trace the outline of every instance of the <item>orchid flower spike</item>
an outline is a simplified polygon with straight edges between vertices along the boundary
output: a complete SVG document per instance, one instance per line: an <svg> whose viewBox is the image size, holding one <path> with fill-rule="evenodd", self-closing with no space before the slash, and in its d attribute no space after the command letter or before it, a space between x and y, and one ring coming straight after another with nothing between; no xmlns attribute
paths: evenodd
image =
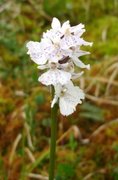
<svg viewBox="0 0 118 180"><path fill-rule="evenodd" d="M29 41L26 45L28 49L27 55L28 54L29 54L32 61L33 61L37 64L39 69L44 70L46 70L38 79L41 83L47 86L51 86L50 85L54 86L55 91L55 95L53 100L52 101L51 107L53 107L55 103L59 103L59 105L60 111L62 115L67 116L73 113L76 109L77 104L81 103L85 96L83 91L72 83L72 80L79 77L83 74L83 71L78 73L74 72L75 68L73 67L77 66L80 69L90 69L90 65L89 64L85 64L79 59L81 56L89 54L90 53L82 50L81 51L81 46L92 46L92 43L86 41L81 37L85 30L84 26L81 22L80 24L75 26L71 26L69 21L67 21L62 24L60 22L57 18L54 17L51 24L51 29L44 33L42 37L40 42Z"/></svg>

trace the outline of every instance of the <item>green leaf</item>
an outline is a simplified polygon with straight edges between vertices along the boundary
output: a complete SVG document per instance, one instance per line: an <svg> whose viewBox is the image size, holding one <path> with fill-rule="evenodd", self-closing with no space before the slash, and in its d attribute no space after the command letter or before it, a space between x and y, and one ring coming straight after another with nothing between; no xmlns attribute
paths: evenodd
<svg viewBox="0 0 118 180"><path fill-rule="evenodd" d="M41 93L39 94L35 97L36 104L37 103L39 105L44 103L45 101L44 95L45 94Z"/></svg>
<svg viewBox="0 0 118 180"><path fill-rule="evenodd" d="M114 168L113 172L113 176L114 180L118 180L118 167L117 167L115 168Z"/></svg>
<svg viewBox="0 0 118 180"><path fill-rule="evenodd" d="M73 152L76 148L77 146L77 143L75 139L73 134L71 134L69 140L68 148L69 146Z"/></svg>
<svg viewBox="0 0 118 180"><path fill-rule="evenodd" d="M90 120L102 122L104 121L104 111L100 108L95 105L91 104L92 103L85 102L81 107L82 112L80 112L80 117L82 117Z"/></svg>
<svg viewBox="0 0 118 180"><path fill-rule="evenodd" d="M56 180L68 180L66 179L70 180L69 179L71 180L75 173L74 170L74 166L72 164L68 163L63 163L62 165L62 163L58 165L57 171L57 175Z"/></svg>

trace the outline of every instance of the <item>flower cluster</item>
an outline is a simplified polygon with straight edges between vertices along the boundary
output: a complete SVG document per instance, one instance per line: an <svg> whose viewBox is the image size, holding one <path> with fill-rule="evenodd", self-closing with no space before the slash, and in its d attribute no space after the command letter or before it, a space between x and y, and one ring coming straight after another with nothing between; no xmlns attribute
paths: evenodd
<svg viewBox="0 0 118 180"><path fill-rule="evenodd" d="M74 67L75 65L79 67L80 68L85 68L89 69L91 65L85 65L79 58L79 57L90 53L85 51L84 51L79 48L83 45L88 46L88 45L92 46L92 43L85 41L81 36L85 31L83 23L76 26L70 26L70 25L69 21L67 21L61 25L60 21L56 18L53 18L51 26L52 28L45 33L44 32L40 42L34 42L32 41L28 42L26 46L27 46L28 50L27 54L29 54L31 58L38 66L38 68L42 70L47 69L47 71L42 74L39 78L38 80L43 84L48 86L49 85L53 85L55 89L55 95L51 105L51 107L53 107L55 103L59 102L59 105L61 114L67 116L71 114L75 111L77 104L81 103L82 101L80 100L84 99L84 95L83 91L72 83L72 80L81 76L82 72L80 73L75 73L74 71Z"/></svg>

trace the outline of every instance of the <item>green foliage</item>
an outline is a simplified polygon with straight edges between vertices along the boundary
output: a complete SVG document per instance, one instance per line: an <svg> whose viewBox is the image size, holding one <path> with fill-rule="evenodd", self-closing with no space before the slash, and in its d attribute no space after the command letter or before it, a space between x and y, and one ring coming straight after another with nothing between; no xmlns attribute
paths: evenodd
<svg viewBox="0 0 118 180"><path fill-rule="evenodd" d="M118 47L117 48L118 35L117 37L118 31L118 19L117 17L105 15L105 16L98 19L93 22L88 28L91 32L93 29L95 30L92 32L90 39L92 39L93 38L95 42L94 42L92 50L94 53L96 50L96 57L100 58L106 56L110 56L117 55L117 51ZM114 42L114 38L115 36L115 40ZM96 26L96 29L94 29L95 28Z"/></svg>
<svg viewBox="0 0 118 180"><path fill-rule="evenodd" d="M7 115L8 113L12 112L15 107L13 101L12 103L12 99L5 99L1 97L0 100L0 114L4 113L5 114Z"/></svg>
<svg viewBox="0 0 118 180"><path fill-rule="evenodd" d="M112 175L114 180L118 180L118 167L117 167L113 169Z"/></svg>
<svg viewBox="0 0 118 180"><path fill-rule="evenodd" d="M51 123L51 119L49 118L44 118L42 121L42 125L45 127L50 127Z"/></svg>
<svg viewBox="0 0 118 180"><path fill-rule="evenodd" d="M67 11L66 6L66 2L67 4L66 0L65 1L61 0L56 0L54 1L48 0L48 2L47 4L47 0L44 0L43 5L44 10L52 16L54 16L56 13L57 16L61 16L63 14ZM58 12L57 10L58 8Z"/></svg>
<svg viewBox="0 0 118 180"><path fill-rule="evenodd" d="M0 157L0 179L2 180L3 177L5 179L3 180L7 180L8 179L7 174L7 172L5 170L4 164L1 154Z"/></svg>
<svg viewBox="0 0 118 180"><path fill-rule="evenodd" d="M32 135L35 134L35 130L36 124L34 120L34 118L36 111L34 108L29 105L28 104L25 108L25 119L30 128L30 131Z"/></svg>
<svg viewBox="0 0 118 180"><path fill-rule="evenodd" d="M71 180L74 176L74 166L72 164L68 163L62 163L58 165L57 172L56 180L68 180L66 179Z"/></svg>
<svg viewBox="0 0 118 180"><path fill-rule="evenodd" d="M75 139L73 134L71 134L69 140L69 142L67 146L73 151L76 149L78 144Z"/></svg>
<svg viewBox="0 0 118 180"><path fill-rule="evenodd" d="M44 95L45 94L42 93L38 94L35 98L35 102L36 100L37 105L40 105L44 103L45 101Z"/></svg>
<svg viewBox="0 0 118 180"><path fill-rule="evenodd" d="M31 127L32 127L33 121L35 110L29 105L28 104L25 108L26 121L27 121L30 126Z"/></svg>
<svg viewBox="0 0 118 180"><path fill-rule="evenodd" d="M118 142L115 142L112 146L113 150L115 150L118 154Z"/></svg>
<svg viewBox="0 0 118 180"><path fill-rule="evenodd" d="M86 102L82 104L81 108L82 112L80 112L80 117L81 117L97 122L95 121L102 122L104 121L104 111L100 108L95 105L92 104L88 102Z"/></svg>

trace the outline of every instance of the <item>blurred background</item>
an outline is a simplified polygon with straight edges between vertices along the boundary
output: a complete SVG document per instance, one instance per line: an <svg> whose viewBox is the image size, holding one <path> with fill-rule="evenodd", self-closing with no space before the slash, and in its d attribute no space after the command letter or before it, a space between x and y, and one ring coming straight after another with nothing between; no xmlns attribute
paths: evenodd
<svg viewBox="0 0 118 180"><path fill-rule="evenodd" d="M83 36L85 40L94 42L92 47L82 48L91 52L91 54L81 58L86 63L91 63L91 70L85 72L83 76L75 82L86 92L86 98L82 105L78 105L76 113L66 118L59 115L58 120L57 148L56 171L56 180L118 180L118 0L30 0L0 0L0 180L23 180L46 179L45 176L48 176L49 158L50 130L50 96L49 89L39 83L37 79L42 72L40 72L27 54L26 43L30 40L39 41L43 32L50 28L51 21L53 17L59 18L61 22L70 20L72 26L81 23L85 24L86 31Z"/></svg>

